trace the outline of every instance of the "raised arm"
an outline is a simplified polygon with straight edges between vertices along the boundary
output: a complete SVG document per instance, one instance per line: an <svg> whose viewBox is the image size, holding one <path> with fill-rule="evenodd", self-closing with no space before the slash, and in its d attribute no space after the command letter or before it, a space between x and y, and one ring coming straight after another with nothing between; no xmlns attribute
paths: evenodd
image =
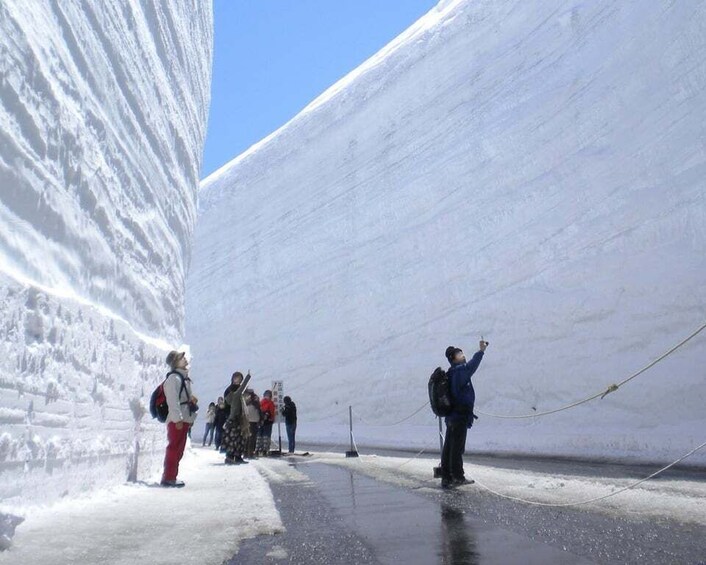
<svg viewBox="0 0 706 565"><path fill-rule="evenodd" d="M241 395L245 390L251 378L251 376L249 372L245 377L243 381L236 391L236 395Z"/></svg>

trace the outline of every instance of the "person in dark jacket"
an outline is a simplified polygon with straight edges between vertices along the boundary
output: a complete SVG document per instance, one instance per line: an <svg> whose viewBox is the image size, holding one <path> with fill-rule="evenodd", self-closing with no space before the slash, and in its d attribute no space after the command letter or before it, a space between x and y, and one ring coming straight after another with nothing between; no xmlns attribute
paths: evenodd
<svg viewBox="0 0 706 565"><path fill-rule="evenodd" d="M281 412L285 419L286 430L288 439L288 453L294 453L295 449L295 438L297 423L297 410L296 405L289 396L284 396L283 401L284 405Z"/></svg>
<svg viewBox="0 0 706 565"><path fill-rule="evenodd" d="M229 409L227 406L223 397L219 397L216 408L216 416L214 424L215 426L215 445L217 450L225 452L225 448L222 444L223 428L229 414Z"/></svg>
<svg viewBox="0 0 706 565"><path fill-rule="evenodd" d="M250 372L244 378L241 372L237 372L232 375L231 385L226 389L227 393L224 397L225 401L230 407L228 418L224 426L224 435L223 439L226 449L225 465L230 465L247 463L242 456L246 448L246 443L249 436L249 430L246 418L244 422L244 405L243 394L251 377Z"/></svg>
<svg viewBox="0 0 706 565"><path fill-rule="evenodd" d="M481 341L479 350L468 363L462 350L452 346L448 347L445 354L450 364L450 368L447 372L449 378L453 403L453 409L450 415L446 417L446 431L442 453L441 467L442 487L446 489L473 482L466 480L463 465L463 457L468 429L472 426L474 418L473 412L475 400L475 393L471 378L478 368L484 355L488 342Z"/></svg>

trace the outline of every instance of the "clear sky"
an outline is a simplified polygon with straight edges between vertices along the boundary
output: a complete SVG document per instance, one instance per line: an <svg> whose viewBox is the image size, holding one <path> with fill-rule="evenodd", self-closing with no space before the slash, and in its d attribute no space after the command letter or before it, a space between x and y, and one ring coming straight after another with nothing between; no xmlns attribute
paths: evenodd
<svg viewBox="0 0 706 565"><path fill-rule="evenodd" d="M203 178L291 119L313 99L376 52L436 5L437 0L214 0L215 35L211 108L202 171Z"/></svg>

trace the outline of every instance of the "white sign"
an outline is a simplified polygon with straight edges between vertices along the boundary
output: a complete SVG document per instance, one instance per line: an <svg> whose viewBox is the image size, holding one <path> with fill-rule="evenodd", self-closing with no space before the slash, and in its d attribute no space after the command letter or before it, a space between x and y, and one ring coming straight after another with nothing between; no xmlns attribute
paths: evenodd
<svg viewBox="0 0 706 565"><path fill-rule="evenodd" d="M283 381L272 381L272 388L273 402L276 408L276 413L275 422L280 422L281 415L281 411L284 405Z"/></svg>

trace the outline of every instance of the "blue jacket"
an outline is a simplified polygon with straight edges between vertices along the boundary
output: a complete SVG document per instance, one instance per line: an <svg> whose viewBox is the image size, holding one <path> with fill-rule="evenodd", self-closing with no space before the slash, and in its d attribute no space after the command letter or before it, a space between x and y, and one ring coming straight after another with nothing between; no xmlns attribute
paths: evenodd
<svg viewBox="0 0 706 565"><path fill-rule="evenodd" d="M451 392L454 404L454 410L446 419L446 423L457 422L465 420L469 426L473 424L473 419L472 415L475 401L475 393L471 378L478 368L484 355L483 351L477 351L471 360L463 364L453 364L447 372L451 386Z"/></svg>

